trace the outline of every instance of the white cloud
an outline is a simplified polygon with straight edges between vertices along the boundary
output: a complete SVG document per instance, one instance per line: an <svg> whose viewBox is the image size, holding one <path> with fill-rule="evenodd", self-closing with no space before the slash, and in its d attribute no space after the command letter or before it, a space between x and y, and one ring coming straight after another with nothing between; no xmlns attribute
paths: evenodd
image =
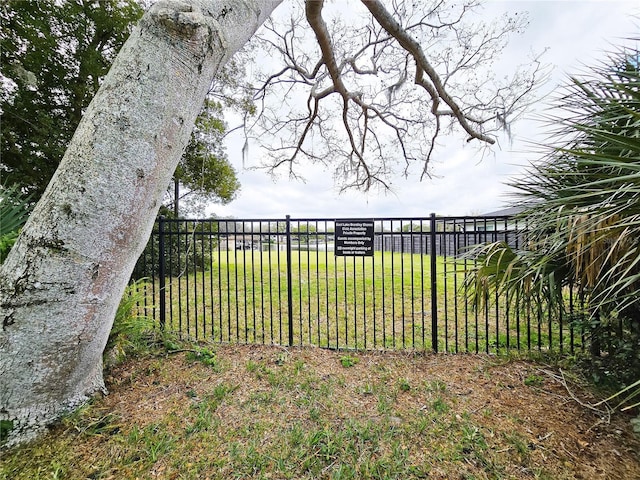
<svg viewBox="0 0 640 480"><path fill-rule="evenodd" d="M504 182L511 176L522 171L528 160L535 156L526 140L534 141L540 133L538 124L523 120L514 126L514 144L502 139L502 147L482 159L475 148L461 147L461 138L446 139L446 146L433 165L436 178L419 181L419 174L393 180L393 192L387 194L350 192L339 195L333 184L332 172L318 166L305 167L301 172L307 178L307 183L281 178L275 182L265 172L242 169L241 143L236 139L228 148L230 158L238 170L243 192L228 206L212 206L211 211L218 215L240 218L281 218L288 214L295 218L425 216L432 212L444 215L460 215L496 210L506 203ZM592 65L607 51L638 30L640 10L635 1L488 1L484 14L494 16L504 11L528 11L531 25L525 34L512 42L505 51L506 58L498 68L504 68L521 63L531 51L537 52L549 47L543 60L556 66L550 82L543 91L548 92L569 74L582 72L584 65Z"/></svg>

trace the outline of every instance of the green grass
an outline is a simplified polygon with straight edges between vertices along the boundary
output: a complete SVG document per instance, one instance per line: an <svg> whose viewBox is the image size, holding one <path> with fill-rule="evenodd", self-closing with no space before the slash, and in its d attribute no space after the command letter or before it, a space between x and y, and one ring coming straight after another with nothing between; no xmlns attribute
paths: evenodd
<svg viewBox="0 0 640 480"><path fill-rule="evenodd" d="M621 454L604 447L597 454L561 450L564 435L543 436L563 426L535 417L522 424L514 421L503 401L516 402L523 408L543 403L547 415L565 403L555 392L540 392L523 384L502 386L513 378L530 377L532 370L525 364L489 364L487 358L435 357L369 353L358 354L360 361L346 368L342 366L342 352L291 351L282 356L281 349L222 347L220 352L209 350L219 361L217 370L186 352L162 359L162 365L153 357L131 360L113 373L112 394L73 414L42 440L4 453L0 461L0 479L208 478L212 479L379 479L462 478L495 479L578 478L594 464L608 470L618 465L622 454L628 467L640 471L627 450L619 446ZM581 435L575 419L584 424L593 421L569 410L564 417L571 435ZM487 369L496 381L482 382ZM485 404L496 410L487 413ZM447 369L444 359L452 362ZM475 383L484 385L474 390Z"/></svg>
<svg viewBox="0 0 640 480"><path fill-rule="evenodd" d="M403 349L432 350L432 313L430 256L377 251L374 257L335 257L332 252L293 251L291 262L291 286L288 285L286 256L284 251L252 251L213 251L210 269L167 280L167 316L173 319L167 328L188 334L191 338L233 343L254 343L288 345L291 336L294 345L315 345L323 347L353 349ZM457 265L436 257L437 334L438 350L451 352L464 351L496 352L514 348L547 350L551 338L552 348L559 349L560 325L556 322L537 324L535 312L516 312L508 310L501 299L486 308L476 309L466 301L461 290L464 262ZM562 330L565 351L570 334L565 321ZM292 300L291 313L288 306L289 288ZM155 302L150 298L148 304L160 305L156 294Z"/></svg>

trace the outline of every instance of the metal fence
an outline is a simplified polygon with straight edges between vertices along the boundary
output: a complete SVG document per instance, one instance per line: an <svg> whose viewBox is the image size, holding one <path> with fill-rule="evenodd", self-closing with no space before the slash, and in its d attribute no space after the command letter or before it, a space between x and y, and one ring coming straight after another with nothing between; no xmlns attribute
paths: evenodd
<svg viewBox="0 0 640 480"><path fill-rule="evenodd" d="M329 219L205 220L158 220L147 248L135 268L134 278L147 278L144 310L156 320L158 326L193 338L228 343L253 343L287 345L311 345L340 349L404 349L455 352L493 352L510 349L570 351L583 345L584 340L566 320L552 317L550 310L538 307L524 311L512 308L508 300L497 297L481 308L476 308L463 288L464 272L472 265L462 254L472 245L488 242L503 241L516 248L522 244L526 230L512 217L440 217L433 214L424 218ZM336 234L336 222L365 222L370 230L366 234L370 245L354 255L342 255L335 249L343 239Z"/></svg>

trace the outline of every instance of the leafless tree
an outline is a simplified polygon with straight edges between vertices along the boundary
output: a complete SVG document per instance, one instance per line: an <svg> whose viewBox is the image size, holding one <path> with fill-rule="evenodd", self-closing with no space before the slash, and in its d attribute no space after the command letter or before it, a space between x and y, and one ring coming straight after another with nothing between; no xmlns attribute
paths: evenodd
<svg viewBox="0 0 640 480"><path fill-rule="evenodd" d="M271 18L253 41L254 59L261 64L253 98L258 108L255 117L247 116L245 126L248 137L258 140L268 153L268 167L273 173L283 166L295 177L296 165L304 160L323 163L332 168L342 188L388 187L389 175L398 171L408 175L412 166L419 165L422 178L430 176L430 162L436 151L438 137L461 129L468 140L485 146L494 144L499 130L506 130L531 102L535 88L544 78L545 70L536 56L519 65L513 65L507 76L500 77L495 70L496 62L511 36L523 31L528 23L526 15L503 16L487 23L478 21L479 1L471 0L455 3L444 0L427 2L363 0L349 3L309 0L292 6L285 22Z"/></svg>

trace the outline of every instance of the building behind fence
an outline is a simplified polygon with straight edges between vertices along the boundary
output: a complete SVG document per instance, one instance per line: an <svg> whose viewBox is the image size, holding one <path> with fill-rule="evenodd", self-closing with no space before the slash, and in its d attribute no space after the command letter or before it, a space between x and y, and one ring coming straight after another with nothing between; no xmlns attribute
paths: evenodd
<svg viewBox="0 0 640 480"><path fill-rule="evenodd" d="M307 345L341 349L403 349L454 352L496 352L510 349L572 351L583 346L584 340L562 316L555 318L546 306L522 310L514 308L510 299L495 297L479 309L463 286L465 271L473 265L463 254L474 244L501 241L517 249L523 246L526 229L511 217L438 217L433 214L424 218L386 218L364 219L368 224L373 223L372 252L363 256L336 255L335 221L357 221L350 219L191 220L158 220L147 248L135 268L134 278L148 278L145 308L160 327L192 338L228 343L258 343L296 346Z"/></svg>

